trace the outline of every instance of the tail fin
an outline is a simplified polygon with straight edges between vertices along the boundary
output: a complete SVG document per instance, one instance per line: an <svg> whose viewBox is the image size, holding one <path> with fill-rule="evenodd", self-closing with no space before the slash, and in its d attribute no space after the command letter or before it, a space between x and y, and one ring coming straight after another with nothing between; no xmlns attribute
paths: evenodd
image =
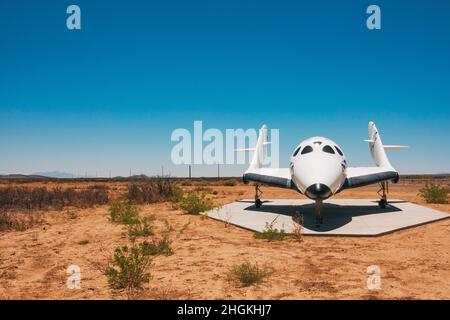
<svg viewBox="0 0 450 320"><path fill-rule="evenodd" d="M389 161L385 152L385 149L382 143L381 138L379 134L376 126L374 122L370 121L368 125L369 140L365 140L369 143L369 147L371 154L372 158L378 167L388 167L393 168Z"/></svg>
<svg viewBox="0 0 450 320"><path fill-rule="evenodd" d="M259 131L259 134L256 146L254 151L255 151L251 162L249 168L260 168L262 167L267 156L267 144L269 144L268 140L267 142L268 137L268 133L267 126L263 125Z"/></svg>

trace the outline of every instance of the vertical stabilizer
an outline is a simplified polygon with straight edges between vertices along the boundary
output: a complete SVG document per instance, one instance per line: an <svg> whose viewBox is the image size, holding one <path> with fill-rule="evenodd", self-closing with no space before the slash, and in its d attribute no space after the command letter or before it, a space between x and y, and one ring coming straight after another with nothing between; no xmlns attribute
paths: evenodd
<svg viewBox="0 0 450 320"><path fill-rule="evenodd" d="M260 128L258 138L253 157L250 165L249 168L260 168L263 166L265 158L267 157L267 146L268 132L267 127L268 126L264 125Z"/></svg>
<svg viewBox="0 0 450 320"><path fill-rule="evenodd" d="M373 160L378 167L388 167L393 168L389 161L385 152L384 147L382 143L380 135L374 122L370 121L368 125L368 129L369 139L367 142L369 143L369 147L371 154Z"/></svg>

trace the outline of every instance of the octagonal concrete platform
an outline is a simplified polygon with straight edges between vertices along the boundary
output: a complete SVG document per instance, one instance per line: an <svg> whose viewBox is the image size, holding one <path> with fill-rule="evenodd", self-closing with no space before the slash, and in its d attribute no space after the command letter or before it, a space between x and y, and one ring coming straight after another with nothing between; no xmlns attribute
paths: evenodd
<svg viewBox="0 0 450 320"><path fill-rule="evenodd" d="M313 201L304 199L279 199L265 200L261 208L255 208L253 200L249 199L231 203L204 213L214 219L227 221L231 224L255 231L261 232L266 227L266 223L273 223L274 227L279 229L283 228L287 233L291 233L295 227L292 217L299 215L303 216L304 225L303 234L307 235L348 236L376 236L402 229L420 225L450 217L450 214L396 199L389 200L389 205L384 209L379 208L376 200L356 199L330 199L324 202L323 209L324 224L320 228L315 226L314 205Z"/></svg>

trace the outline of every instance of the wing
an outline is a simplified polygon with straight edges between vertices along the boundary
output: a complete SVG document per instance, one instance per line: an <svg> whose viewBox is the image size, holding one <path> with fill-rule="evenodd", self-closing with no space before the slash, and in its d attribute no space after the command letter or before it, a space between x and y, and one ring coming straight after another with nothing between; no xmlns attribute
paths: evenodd
<svg viewBox="0 0 450 320"><path fill-rule="evenodd" d="M364 186L388 180L392 180L396 183L399 179L399 175L397 171L391 167L348 167L346 170L346 179L341 189L353 188L358 187Z"/></svg>
<svg viewBox="0 0 450 320"><path fill-rule="evenodd" d="M291 188L295 188L291 180L291 176L289 168L250 168L243 174L243 180L245 184L251 181L269 185L279 187L291 189Z"/></svg>

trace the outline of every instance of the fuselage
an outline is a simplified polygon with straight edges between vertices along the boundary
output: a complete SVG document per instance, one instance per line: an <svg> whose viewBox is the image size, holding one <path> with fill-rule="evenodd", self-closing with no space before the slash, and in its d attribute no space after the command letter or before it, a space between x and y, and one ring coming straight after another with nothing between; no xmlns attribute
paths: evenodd
<svg viewBox="0 0 450 320"><path fill-rule="evenodd" d="M315 200L323 200L328 198L340 190L345 181L347 164L344 154L339 146L331 140L323 137L312 137L301 142L295 149L291 158L289 167L292 180L298 190L309 198Z"/></svg>

